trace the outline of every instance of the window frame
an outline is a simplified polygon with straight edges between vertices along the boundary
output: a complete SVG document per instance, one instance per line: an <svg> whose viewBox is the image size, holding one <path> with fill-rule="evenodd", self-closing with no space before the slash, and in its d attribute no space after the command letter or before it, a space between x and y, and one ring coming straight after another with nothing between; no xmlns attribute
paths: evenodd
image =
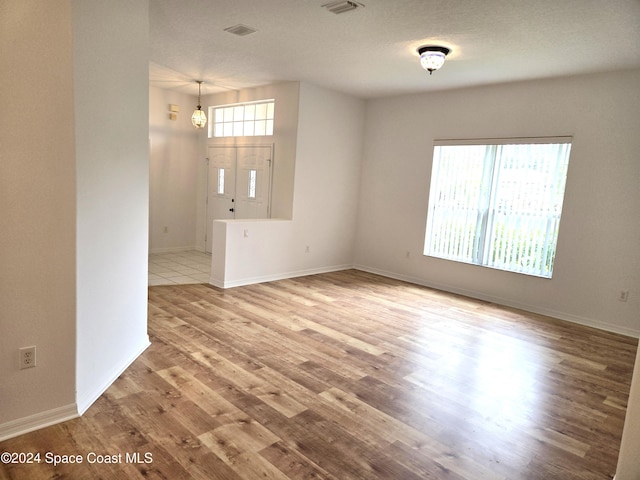
<svg viewBox="0 0 640 480"><path fill-rule="evenodd" d="M545 137L491 138L475 139L440 139L433 142L430 184L423 252L424 256L491 268L543 278L552 278L559 233L560 222L566 189L573 137L569 136ZM508 239L514 243L516 239L493 234L493 223L502 216L512 229L512 223L517 225L526 210L522 209L509 213L516 221L512 219L506 220L506 215L498 209L495 200L503 187L499 175L507 175L500 163L504 161L502 157L495 156L497 151L503 154L503 146L524 145L540 145L538 144L567 145L559 148L555 159L564 163L555 166L554 176L547 179L547 183L538 185L555 192L554 212L539 207L534 211L540 221L554 219L552 245L552 251L548 253L547 242L542 247L536 246L537 270L521 264L527 257L517 257L517 265L511 257L509 264L500 264L495 262L495 241ZM468 227L475 232L450 235L447 242L466 240L467 255L442 255L442 249L439 250L433 246L440 241L441 246L444 242L439 239L451 232L441 228L434 234L434 224L441 219L433 220L438 215L443 216L442 200L435 200L436 195L441 196L443 191L441 187L447 185L447 180L439 181L438 147L483 146L487 156L490 148L494 149L492 160L484 159L482 179L473 183L477 189L478 200L471 208L466 208L467 216L475 212L477 219ZM527 237L534 245L539 244L541 240L548 242L548 238L539 234L534 238ZM514 207L516 196L510 196L505 207ZM456 204L459 211L454 209L452 213L464 213L465 207ZM541 255L552 255L548 261ZM469 248L473 249L470 257L468 253ZM547 272L542 269L548 265ZM451 250L448 242L446 249ZM553 193L547 193L549 199ZM472 245L468 240L472 236ZM491 172L484 172L489 167ZM456 188L449 184L449 188Z"/></svg>
<svg viewBox="0 0 640 480"><path fill-rule="evenodd" d="M275 128L275 99L270 98L253 101L219 105L209 106L208 109L210 119L208 133L208 138L259 137L273 136ZM258 110L264 105L264 115L258 117ZM255 133L256 131L265 133Z"/></svg>

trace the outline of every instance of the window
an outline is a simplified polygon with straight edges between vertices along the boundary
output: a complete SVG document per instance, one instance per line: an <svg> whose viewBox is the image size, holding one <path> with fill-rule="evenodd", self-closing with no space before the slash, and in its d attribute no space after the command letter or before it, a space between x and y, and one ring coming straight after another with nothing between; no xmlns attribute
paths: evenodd
<svg viewBox="0 0 640 480"><path fill-rule="evenodd" d="M218 168L218 172L217 193L220 195L224 195L225 191L225 169L223 168Z"/></svg>
<svg viewBox="0 0 640 480"><path fill-rule="evenodd" d="M274 114L275 100L265 100L263 101L213 107L209 107L209 117L213 119L209 128L209 138L214 137L262 136L273 135L274 123Z"/></svg>
<svg viewBox="0 0 640 480"><path fill-rule="evenodd" d="M433 154L433 162L424 251L425 255L532 275L551 278L553 269L571 145L570 136L538 139L475 141L450 141L436 142Z"/></svg>
<svg viewBox="0 0 640 480"><path fill-rule="evenodd" d="M248 189L248 198L256 199L256 188L257 172L255 169L251 169L248 173L249 174Z"/></svg>

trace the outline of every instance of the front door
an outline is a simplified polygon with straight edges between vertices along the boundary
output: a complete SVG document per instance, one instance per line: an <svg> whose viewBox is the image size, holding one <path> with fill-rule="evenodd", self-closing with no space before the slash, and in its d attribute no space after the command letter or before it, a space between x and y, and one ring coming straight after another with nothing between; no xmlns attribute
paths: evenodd
<svg viewBox="0 0 640 480"><path fill-rule="evenodd" d="M207 204L207 227L205 243L205 250L211 254L212 248L211 241L213 221L219 219L242 219L269 218L272 156L272 146L232 146L230 147L208 147L209 168L208 175Z"/></svg>

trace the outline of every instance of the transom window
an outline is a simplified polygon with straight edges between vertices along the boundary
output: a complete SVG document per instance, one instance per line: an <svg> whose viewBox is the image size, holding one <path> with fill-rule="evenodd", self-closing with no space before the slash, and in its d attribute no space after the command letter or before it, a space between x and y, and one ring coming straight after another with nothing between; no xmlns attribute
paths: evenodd
<svg viewBox="0 0 640 480"><path fill-rule="evenodd" d="M209 138L216 137L233 137L262 136L273 135L274 123L274 115L275 101L272 99L261 101L211 107L209 109L209 117L212 118L209 129Z"/></svg>
<svg viewBox="0 0 640 480"><path fill-rule="evenodd" d="M570 136L538 139L512 139L481 141L437 141L434 146L424 251L425 255L548 278L552 276L571 145Z"/></svg>

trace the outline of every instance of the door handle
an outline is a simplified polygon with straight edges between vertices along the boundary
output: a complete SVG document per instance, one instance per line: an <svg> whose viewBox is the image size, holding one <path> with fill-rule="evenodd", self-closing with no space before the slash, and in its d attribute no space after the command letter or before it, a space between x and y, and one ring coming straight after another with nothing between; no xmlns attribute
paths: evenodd
<svg viewBox="0 0 640 480"><path fill-rule="evenodd" d="M234 212L234 208L230 208L229 210L230 212Z"/></svg>

